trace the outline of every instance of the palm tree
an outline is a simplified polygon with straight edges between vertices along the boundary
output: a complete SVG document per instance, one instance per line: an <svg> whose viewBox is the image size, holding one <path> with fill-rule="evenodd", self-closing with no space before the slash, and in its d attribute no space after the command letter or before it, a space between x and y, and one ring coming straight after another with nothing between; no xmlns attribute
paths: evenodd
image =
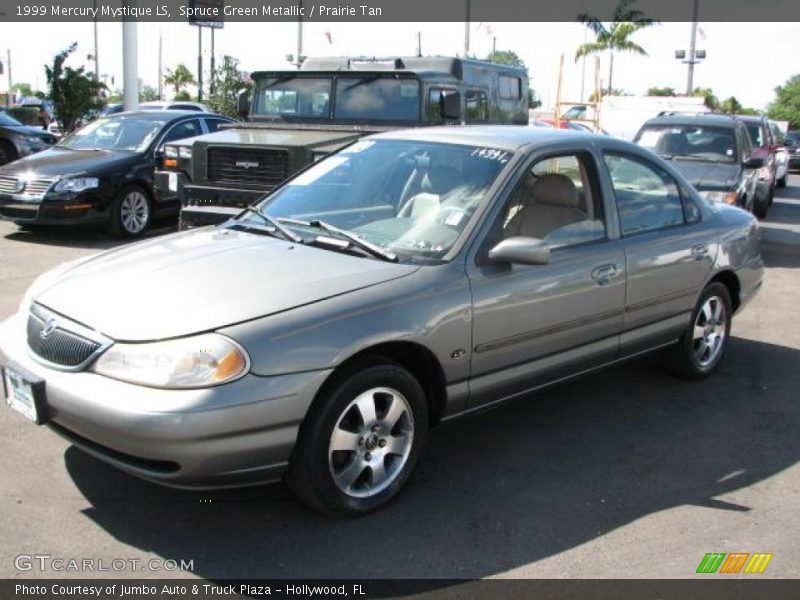
<svg viewBox="0 0 800 600"><path fill-rule="evenodd" d="M609 52L609 65L608 88L609 94L612 89L613 77L614 53L618 51L631 52L644 56L648 54L642 47L630 40L631 35L635 32L653 24L653 20L646 17L644 13L632 6L636 0L621 0L614 10L612 21L607 25L592 16L585 13L578 15L577 20L587 26L596 36L595 41L583 44L576 50L575 61L584 56L607 51Z"/></svg>
<svg viewBox="0 0 800 600"><path fill-rule="evenodd" d="M179 63L174 70L168 68L164 77L164 83L173 87L176 95L180 92L182 88L188 85L192 85L196 83L194 78L191 72L185 64Z"/></svg>

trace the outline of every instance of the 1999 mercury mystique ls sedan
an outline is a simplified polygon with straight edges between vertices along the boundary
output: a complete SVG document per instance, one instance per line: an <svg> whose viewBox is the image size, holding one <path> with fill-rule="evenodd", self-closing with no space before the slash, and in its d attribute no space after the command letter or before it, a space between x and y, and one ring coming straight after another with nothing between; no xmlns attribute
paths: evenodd
<svg viewBox="0 0 800 600"><path fill-rule="evenodd" d="M38 278L0 332L4 380L9 404L38 423L45 423L86 451L130 473L165 484L183 487L235 486L284 478L300 498L322 511L356 514L374 509L391 499L407 481L432 425L645 352L664 349L676 373L698 380L712 372L725 354L732 318L759 290L763 274L756 220L743 210L704 200L675 169L648 151L619 140L589 134L503 126L399 131L368 137L315 164L228 223L141 242L62 266Z"/></svg>

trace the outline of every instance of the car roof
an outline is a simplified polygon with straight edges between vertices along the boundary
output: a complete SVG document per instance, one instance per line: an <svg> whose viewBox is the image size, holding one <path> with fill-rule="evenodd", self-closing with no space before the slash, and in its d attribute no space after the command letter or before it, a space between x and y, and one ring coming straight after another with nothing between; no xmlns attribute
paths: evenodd
<svg viewBox="0 0 800 600"><path fill-rule="evenodd" d="M733 127L740 117L728 115L705 113L690 114L680 113L663 115L650 119L645 122L645 126L650 125L689 125L725 127Z"/></svg>
<svg viewBox="0 0 800 600"><path fill-rule="evenodd" d="M761 123L765 121L765 117L761 115L735 115L736 118L746 123Z"/></svg>
<svg viewBox="0 0 800 600"><path fill-rule="evenodd" d="M135 110L134 111L120 112L103 118L115 119L122 117L136 117L145 120L155 121L176 120L182 117L188 117L192 116L196 117L200 116L198 111L184 110L165 110L161 111Z"/></svg>
<svg viewBox="0 0 800 600"><path fill-rule="evenodd" d="M525 125L490 125L480 126L470 125L468 126L445 126L408 129L385 132L370 136L371 139L403 140L424 141L486 147L513 151L530 144L547 143L564 139L564 136L574 136L570 139L586 138L587 143L597 138L596 134L564 129L555 129L540 127L532 127Z"/></svg>

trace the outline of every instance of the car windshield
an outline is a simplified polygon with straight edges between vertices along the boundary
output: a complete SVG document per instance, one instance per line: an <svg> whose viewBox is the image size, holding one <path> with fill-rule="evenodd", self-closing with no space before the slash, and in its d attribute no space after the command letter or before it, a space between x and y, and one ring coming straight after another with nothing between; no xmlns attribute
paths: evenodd
<svg viewBox="0 0 800 600"><path fill-rule="evenodd" d="M281 78L269 78L258 81L254 102L253 115L270 116L282 116L316 118L329 118L332 78L311 78L291 76Z"/></svg>
<svg viewBox="0 0 800 600"><path fill-rule="evenodd" d="M736 161L736 147L735 130L731 128L695 125L649 125L643 128L637 135L634 141L639 145L649 149L663 157L668 159L731 163Z"/></svg>
<svg viewBox="0 0 800 600"><path fill-rule="evenodd" d="M420 85L418 80L405 78L399 79L373 75L372 76L339 78L336 84L336 96L335 115L337 119L349 120L419 121L420 116Z"/></svg>
<svg viewBox="0 0 800 600"><path fill-rule="evenodd" d="M22 123L4 113L0 112L0 126L21 126Z"/></svg>
<svg viewBox="0 0 800 600"><path fill-rule="evenodd" d="M475 210L512 156L512 152L493 148L423 142L387 140L362 140L344 150L315 164L262 202L258 207L268 216L291 228L312 243L318 236L337 237L330 232L322 231L314 221L320 221L354 235L370 244L401 255L437 259L445 255L465 228ZM261 225L263 221L258 215L248 214L242 218L249 223Z"/></svg>
<svg viewBox="0 0 800 600"><path fill-rule="evenodd" d="M58 146L75 150L115 150L144 151L158 134L165 125L165 121L122 116L110 118L101 118L94 121L74 133L58 144Z"/></svg>

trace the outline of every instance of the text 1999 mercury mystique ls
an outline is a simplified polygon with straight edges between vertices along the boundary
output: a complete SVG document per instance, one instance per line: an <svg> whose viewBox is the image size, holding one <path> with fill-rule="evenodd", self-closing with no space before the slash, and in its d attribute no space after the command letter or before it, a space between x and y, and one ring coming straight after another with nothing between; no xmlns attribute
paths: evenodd
<svg viewBox="0 0 800 600"><path fill-rule="evenodd" d="M386 133L363 139L301 173L258 204L222 226L193 230L142 242L62 266L38 278L0 332L4 380L10 404L36 422L45 423L84 450L128 472L161 483L184 487L235 486L284 478L299 497L321 511L358 514L391 500L407 480L433 424L645 352L664 348L676 373L699 380L721 361L730 335L731 317L760 289L763 273L756 220L743 210L703 200L676 170L648 151L601 135L505 127L439 128Z"/></svg>

